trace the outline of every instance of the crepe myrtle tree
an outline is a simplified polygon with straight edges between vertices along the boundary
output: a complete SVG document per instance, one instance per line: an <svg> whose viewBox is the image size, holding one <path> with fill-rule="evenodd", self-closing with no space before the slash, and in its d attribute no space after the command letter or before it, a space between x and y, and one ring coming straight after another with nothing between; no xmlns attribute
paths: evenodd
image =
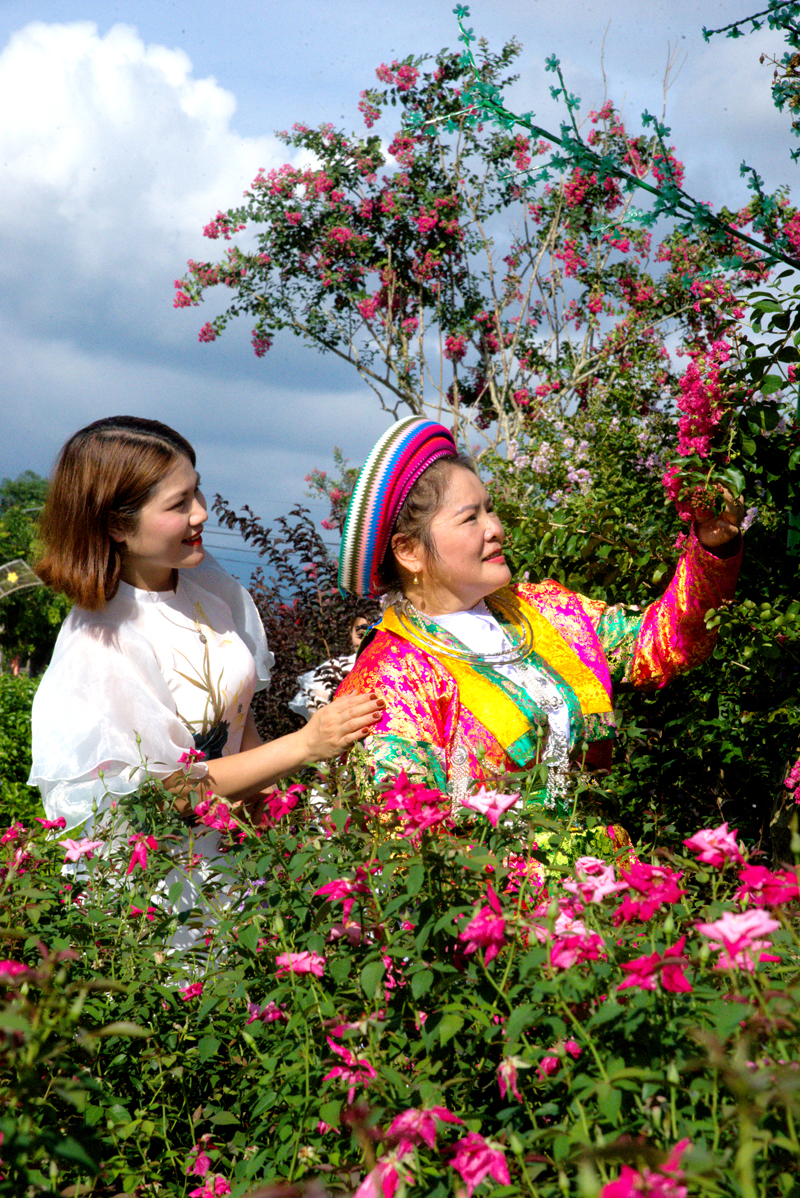
<svg viewBox="0 0 800 1198"><path fill-rule="evenodd" d="M764 280L763 254L747 245L730 270L719 265L731 256L735 232L754 220L756 204L732 215L726 238L701 227L656 239L650 227L628 227L632 197L619 178L566 160L533 183L532 171L551 148L546 139L476 118L474 104L464 105L475 65L481 86L496 95L511 83L520 45L512 40L497 54L480 41L475 59L449 51L382 64L358 104L367 127L365 136L348 135L328 124L312 129L300 123L278 135L301 163L258 172L240 205L218 212L203 230L207 239L225 245L221 259L190 261L187 275L175 283L175 308L199 306L209 288L226 286L232 294L226 312L200 327L200 342L214 342L236 315L249 318L255 354L265 356L277 332L287 328L307 344L350 363L390 415L427 414L451 424L476 451L514 445L544 410L566 416L585 406L598 386L608 407L619 403L626 417L667 402L676 383L676 368L666 349L668 336L692 347L712 345L731 313L737 288ZM610 99L584 118L585 141L602 162L622 163L633 178L646 182L656 198L683 176L683 168L661 130L630 134Z"/></svg>

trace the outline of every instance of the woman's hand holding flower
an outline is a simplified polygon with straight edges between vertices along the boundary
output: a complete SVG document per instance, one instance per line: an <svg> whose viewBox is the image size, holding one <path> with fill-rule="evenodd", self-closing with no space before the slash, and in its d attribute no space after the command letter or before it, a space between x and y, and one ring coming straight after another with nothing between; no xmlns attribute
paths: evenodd
<svg viewBox="0 0 800 1198"><path fill-rule="evenodd" d="M739 535L740 527L745 511L744 504L725 487L721 487L721 492L725 501L725 509L720 515L706 509L696 508L693 513L698 540L707 549L712 551L720 549Z"/></svg>

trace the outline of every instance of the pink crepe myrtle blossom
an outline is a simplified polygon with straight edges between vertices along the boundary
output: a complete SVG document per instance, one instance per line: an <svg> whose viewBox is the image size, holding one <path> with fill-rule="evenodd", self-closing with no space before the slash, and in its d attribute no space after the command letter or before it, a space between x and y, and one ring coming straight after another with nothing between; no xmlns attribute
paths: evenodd
<svg viewBox="0 0 800 1198"><path fill-rule="evenodd" d="M125 874L130 876L137 864L144 870L147 865L147 857L148 849L155 851L158 847L158 841L152 836L146 836L142 834L134 834L129 839L128 844L134 846L128 867Z"/></svg>
<svg viewBox="0 0 800 1198"><path fill-rule="evenodd" d="M217 339L217 333L210 321L206 322L198 334L198 341L202 343L211 343Z"/></svg>
<svg viewBox="0 0 800 1198"><path fill-rule="evenodd" d="M465 356L467 352L467 340L464 334L451 334L446 337L443 352L444 357L455 362L460 362Z"/></svg>
<svg viewBox="0 0 800 1198"><path fill-rule="evenodd" d="M796 871L787 869L780 869L773 871L763 866L745 865L739 872L740 885L734 896L740 903L750 902L759 907L774 907L800 899L800 888L798 884L798 875Z"/></svg>
<svg viewBox="0 0 800 1198"><path fill-rule="evenodd" d="M501 817L516 804L520 797L519 794L503 794L494 790L488 790L482 785L476 794L466 797L461 800L462 805L483 815L488 819L492 826L496 828Z"/></svg>
<svg viewBox="0 0 800 1198"><path fill-rule="evenodd" d="M619 1178L605 1185L600 1192L600 1198L687 1198L688 1190L682 1183L685 1174L681 1167L681 1159L691 1144L690 1139L682 1139L672 1150L664 1162L655 1170L645 1167L640 1172L627 1165L623 1165Z"/></svg>
<svg viewBox="0 0 800 1198"><path fill-rule="evenodd" d="M424 1109L412 1108L395 1117L387 1132L387 1138L397 1142L399 1154L403 1155L417 1144L423 1143L433 1150L436 1146L437 1120L447 1123L463 1125L463 1121L442 1105Z"/></svg>
<svg viewBox="0 0 800 1198"><path fill-rule="evenodd" d="M501 1098L505 1098L510 1093L518 1102L523 1100L518 1088L518 1070L530 1068L530 1063L518 1056L510 1056L503 1059L497 1070L497 1080Z"/></svg>
<svg viewBox="0 0 800 1198"><path fill-rule="evenodd" d="M505 942L505 921L502 915L502 907L490 883L487 888L488 905L483 905L473 918L459 934L459 939L465 942L464 953L469 954L481 948L485 950L484 964L488 965L498 954Z"/></svg>
<svg viewBox="0 0 800 1198"><path fill-rule="evenodd" d="M178 997L184 1002L188 1002L200 997L203 992L203 982L195 982L193 983L185 983L179 992Z"/></svg>
<svg viewBox="0 0 800 1198"><path fill-rule="evenodd" d="M701 830L683 841L684 845L698 855L698 861L716 868L724 865L729 862L743 863L744 859L736 840L736 829L729 831L727 822L723 822L718 828Z"/></svg>
<svg viewBox="0 0 800 1198"><path fill-rule="evenodd" d="M585 903L600 904L606 897L628 889L628 882L616 880L614 866L606 864L603 860L588 856L577 859L574 868L575 878L565 880L563 884L564 889L581 897Z"/></svg>
<svg viewBox="0 0 800 1198"><path fill-rule="evenodd" d="M677 943L662 954L655 952L622 964L621 968L629 975L617 988L618 991L633 987L638 987L645 990L656 990L659 984L664 991L676 993L692 991L692 987L683 971L682 964L685 960L683 954L686 938L684 934Z"/></svg>
<svg viewBox="0 0 800 1198"><path fill-rule="evenodd" d="M794 791L797 787L800 780L800 757L792 767L784 781L784 786L791 791Z"/></svg>
<svg viewBox="0 0 800 1198"><path fill-rule="evenodd" d="M621 871L621 878L628 883L630 891L614 914L613 921L616 925L634 920L647 921L663 905L673 905L687 892L679 888L678 883L683 873L672 871L666 867L636 863L627 870Z"/></svg>
<svg viewBox="0 0 800 1198"><path fill-rule="evenodd" d="M97 851L103 847L103 841L99 840L92 840L86 837L78 841L71 839L66 839L60 842L61 845L65 850L64 858L65 862L77 862L83 855L88 859L92 859Z"/></svg>
<svg viewBox="0 0 800 1198"><path fill-rule="evenodd" d="M312 951L303 951L301 952L290 952L278 955L276 959L277 976L287 973L301 974L310 974L322 978L325 966L325 957Z"/></svg>
<svg viewBox="0 0 800 1198"><path fill-rule="evenodd" d="M248 1014L247 1025L259 1020L264 1023L277 1022L288 1022L289 1017L285 1014L285 1009L284 1005L278 1006L273 1000L263 1006L247 1001Z"/></svg>
<svg viewBox="0 0 800 1198"><path fill-rule="evenodd" d="M694 927L712 943L711 947L720 954L714 967L718 970L741 969L750 973L754 972L756 955L759 961L780 961L779 957L767 954L763 950L771 948L771 941L762 938L779 929L779 922L770 917L763 908L754 908L740 913L726 912L718 920L707 923L697 922Z"/></svg>
<svg viewBox="0 0 800 1198"><path fill-rule="evenodd" d="M44 830L58 829L60 830L66 827L66 818L62 816L54 820L50 820L42 817L35 817L37 821L41 824Z"/></svg>
<svg viewBox="0 0 800 1198"><path fill-rule="evenodd" d="M471 1198L473 1191L485 1177L489 1176L500 1184L510 1185L510 1180L504 1152L490 1141L485 1140L478 1132L470 1132L467 1137L455 1143L454 1152L449 1163L454 1170L460 1174L467 1188L467 1198Z"/></svg>
<svg viewBox="0 0 800 1198"><path fill-rule="evenodd" d="M362 1084L366 1089L378 1073L367 1059L354 1056L344 1045L339 1044L328 1035L327 1041L331 1049L341 1058L344 1063L336 1066L323 1077L323 1081L341 1079L348 1087L348 1103L352 1105L357 1087Z"/></svg>

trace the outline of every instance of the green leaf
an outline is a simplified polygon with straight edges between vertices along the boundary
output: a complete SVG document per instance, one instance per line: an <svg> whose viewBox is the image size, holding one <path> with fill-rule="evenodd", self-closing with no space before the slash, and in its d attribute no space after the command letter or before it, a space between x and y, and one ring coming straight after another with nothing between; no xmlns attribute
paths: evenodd
<svg viewBox="0 0 800 1198"><path fill-rule="evenodd" d="M516 1008L508 1019L505 1028L505 1035L511 1045L519 1039L521 1033L535 1021L537 1009L533 1004L525 1003Z"/></svg>
<svg viewBox="0 0 800 1198"><path fill-rule="evenodd" d="M221 1043L220 1039L212 1035L205 1035L199 1042L197 1048L197 1054L199 1061L204 1062L216 1055Z"/></svg>
<svg viewBox="0 0 800 1198"><path fill-rule="evenodd" d="M434 980L433 972L429 969L423 968L412 975L411 980L411 986L412 994L415 999L419 999L422 995L428 992Z"/></svg>
<svg viewBox="0 0 800 1198"><path fill-rule="evenodd" d="M99 1172L100 1164L91 1157L84 1146L71 1136L67 1136L62 1139L60 1138L52 1147L53 1154L61 1158L72 1162L91 1171L94 1176Z"/></svg>
<svg viewBox="0 0 800 1198"><path fill-rule="evenodd" d="M453 1012L445 1014L438 1026L438 1030L440 1042L443 1045L453 1038L461 1029L464 1025L465 1021L463 1017Z"/></svg>
<svg viewBox="0 0 800 1198"><path fill-rule="evenodd" d="M421 863L416 862L409 868L406 880L406 890L408 895L413 896L419 893L425 881L425 869Z"/></svg>
<svg viewBox="0 0 800 1198"><path fill-rule="evenodd" d="M345 982L350 975L351 967L351 961L346 957L338 957L329 961L327 966L333 980L339 985Z"/></svg>
<svg viewBox="0 0 800 1198"><path fill-rule="evenodd" d="M622 1095L620 1090L605 1082L601 1082L597 1087L597 1095L599 1110L612 1122L616 1122L620 1114Z"/></svg>
<svg viewBox="0 0 800 1198"><path fill-rule="evenodd" d="M320 1120L333 1126L338 1126L339 1122L342 1105L342 1101L338 1099L324 1102L319 1108L319 1116Z"/></svg>
<svg viewBox="0 0 800 1198"><path fill-rule="evenodd" d="M379 986L385 973L385 967L382 961L378 960L367 963L363 968L361 972L360 979L361 986L367 998L372 1001L376 996Z"/></svg>
<svg viewBox="0 0 800 1198"><path fill-rule="evenodd" d="M211 1122L219 1126L228 1126L239 1125L240 1121L238 1117L230 1112L222 1110L211 1115Z"/></svg>
<svg viewBox="0 0 800 1198"><path fill-rule="evenodd" d="M240 943L251 952L255 953L257 951L258 937L258 930L254 923L250 923L239 927L237 930L237 937Z"/></svg>
<svg viewBox="0 0 800 1198"><path fill-rule="evenodd" d="M761 392L766 395L773 394L781 389L785 384L783 379L778 375L768 375L761 381L760 388Z"/></svg>

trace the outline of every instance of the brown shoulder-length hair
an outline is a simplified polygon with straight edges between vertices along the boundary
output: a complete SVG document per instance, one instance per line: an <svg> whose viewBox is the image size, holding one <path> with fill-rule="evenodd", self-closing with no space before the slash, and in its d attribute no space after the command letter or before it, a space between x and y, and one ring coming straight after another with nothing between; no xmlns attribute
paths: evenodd
<svg viewBox="0 0 800 1198"><path fill-rule="evenodd" d="M110 531L127 536L136 532L140 512L166 474L182 455L196 465L195 450L185 438L161 422L132 416L116 416L99 420L76 432L63 446L51 477L40 526L44 551L35 568L40 578L53 589L63 593L87 611L99 610L117 593L120 579L122 545L113 539Z"/></svg>

